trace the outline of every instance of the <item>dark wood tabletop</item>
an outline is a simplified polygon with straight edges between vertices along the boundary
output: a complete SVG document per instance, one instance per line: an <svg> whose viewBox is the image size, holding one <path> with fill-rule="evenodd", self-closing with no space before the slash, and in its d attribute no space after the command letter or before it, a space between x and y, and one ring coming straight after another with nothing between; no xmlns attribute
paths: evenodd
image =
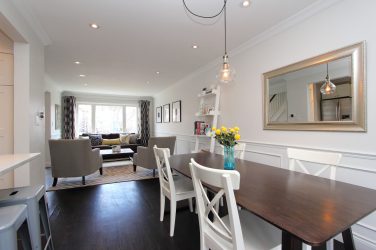
<svg viewBox="0 0 376 250"><path fill-rule="evenodd" d="M255 214L289 234L310 245L315 246L321 245L333 237L349 229L355 223L372 212L376 209L376 190L366 188L324 178L314 176L244 160L236 159L236 169L240 174L240 189L235 192L236 201L239 205ZM209 167L223 169L223 157L209 152L200 152L195 154L175 155L170 157L170 166L185 175L190 177L189 165L190 159L194 158L199 164ZM286 249L301 249L299 248L284 248Z"/></svg>

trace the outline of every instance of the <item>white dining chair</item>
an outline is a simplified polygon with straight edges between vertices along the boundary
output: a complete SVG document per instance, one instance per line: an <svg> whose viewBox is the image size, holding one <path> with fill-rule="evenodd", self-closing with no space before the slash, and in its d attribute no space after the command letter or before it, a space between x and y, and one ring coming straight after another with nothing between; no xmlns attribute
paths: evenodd
<svg viewBox="0 0 376 250"><path fill-rule="evenodd" d="M177 201L185 200L188 199L190 212L193 212L192 198L194 198L195 194L193 186L191 179L181 175L173 175L170 166L169 162L170 152L169 148L159 148L155 145L153 148L157 165L160 185L160 221L163 221L164 217L165 203L165 196L170 200L170 236L173 237L174 233L176 213L176 209Z"/></svg>
<svg viewBox="0 0 376 250"><path fill-rule="evenodd" d="M323 177L323 174L328 171L329 173L329 177L332 181L336 179L336 167L339 163L342 157L342 154L338 153L308 150L304 149L288 148L287 153L289 160L289 170L296 171L298 166L299 170L306 174ZM319 168L314 171L309 171L307 167L308 164L320 164ZM327 250L333 250L333 238L327 242ZM309 250L311 249L311 246L304 244L304 249Z"/></svg>
<svg viewBox="0 0 376 250"><path fill-rule="evenodd" d="M238 212L234 194L234 190L238 190L240 185L240 174L235 170L223 170L208 168L200 165L191 158L190 169L194 187L196 194L200 231L200 250L209 249L215 250L220 249L234 249L241 250L245 249L262 250L272 249L275 250L281 248L281 241L282 231L251 213L244 210ZM214 207L223 195L226 199L227 203L228 215L221 218ZM211 201L207 195L203 183L207 184L213 187L220 188ZM209 217L210 212L215 217L212 221Z"/></svg>

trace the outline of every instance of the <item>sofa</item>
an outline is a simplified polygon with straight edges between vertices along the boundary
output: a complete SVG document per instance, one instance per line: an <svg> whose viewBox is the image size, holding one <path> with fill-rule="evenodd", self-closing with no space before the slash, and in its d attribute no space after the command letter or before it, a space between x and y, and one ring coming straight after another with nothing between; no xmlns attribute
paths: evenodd
<svg viewBox="0 0 376 250"><path fill-rule="evenodd" d="M137 150L137 154L136 152L133 157L133 162L134 172L136 172L137 165L144 168L153 169L153 175L155 178L155 169L157 169L156 161L153 148L155 144L156 146L160 148L169 148L170 150L170 154L173 155L174 153L175 146L176 140L176 136L171 136L167 137L150 137L147 146L139 146Z"/></svg>
<svg viewBox="0 0 376 250"><path fill-rule="evenodd" d="M93 134L85 133L79 136L80 139L90 139L92 148L99 148L100 150L105 149L110 149L115 145L120 145L122 149L123 148L128 148L132 149L136 154L137 150L137 147L142 145L138 134L122 134L118 133L102 134Z"/></svg>

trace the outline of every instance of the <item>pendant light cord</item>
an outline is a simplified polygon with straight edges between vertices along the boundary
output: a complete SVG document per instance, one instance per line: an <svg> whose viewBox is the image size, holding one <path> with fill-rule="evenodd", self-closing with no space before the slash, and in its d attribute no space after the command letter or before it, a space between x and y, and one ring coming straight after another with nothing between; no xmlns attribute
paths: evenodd
<svg viewBox="0 0 376 250"><path fill-rule="evenodd" d="M224 0L223 13L224 11L224 27L225 43L225 55L227 55L227 27L226 12L226 4L227 0Z"/></svg>
<svg viewBox="0 0 376 250"><path fill-rule="evenodd" d="M201 18L210 19L214 18L218 16L223 12L225 11L225 7L226 7L227 0L224 0L224 4L223 5L218 13L210 16L198 15L200 14L195 13L191 10L188 7L185 1L186 0L183 0L183 3L186 10L191 14L197 17Z"/></svg>

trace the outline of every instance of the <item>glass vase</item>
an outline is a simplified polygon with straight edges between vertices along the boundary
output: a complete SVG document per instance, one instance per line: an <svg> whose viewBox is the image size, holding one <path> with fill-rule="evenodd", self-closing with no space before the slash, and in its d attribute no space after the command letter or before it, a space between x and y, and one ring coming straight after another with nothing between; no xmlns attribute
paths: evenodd
<svg viewBox="0 0 376 250"><path fill-rule="evenodd" d="M235 168L235 163L234 150L234 146L224 146L224 169L227 170L234 170Z"/></svg>

